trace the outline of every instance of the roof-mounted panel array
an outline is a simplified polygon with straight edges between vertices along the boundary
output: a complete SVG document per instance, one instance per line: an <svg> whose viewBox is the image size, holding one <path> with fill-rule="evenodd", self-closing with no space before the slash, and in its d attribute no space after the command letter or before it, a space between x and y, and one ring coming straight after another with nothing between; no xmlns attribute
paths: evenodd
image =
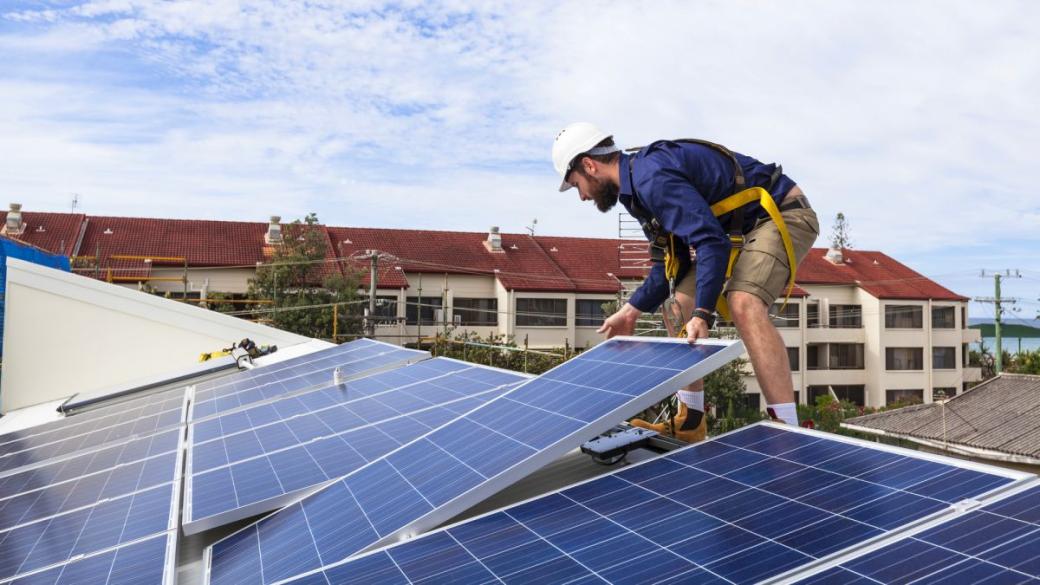
<svg viewBox="0 0 1040 585"><path fill-rule="evenodd" d="M667 339L613 338L349 475L322 490L217 543L207 551L210 582L217 584L237 582L273 583L334 563L381 543L391 542L433 527L574 448L582 442L660 400L672 392L738 357L743 348L738 341L715 341L690 347L685 341Z"/></svg>
<svg viewBox="0 0 1040 585"><path fill-rule="evenodd" d="M434 359L274 401L190 425L190 450L183 527L187 535L277 508L329 482L339 478L492 399L527 378L522 375L443 358Z"/></svg>
<svg viewBox="0 0 1040 585"><path fill-rule="evenodd" d="M579 583L757 583L815 563L930 518L952 514L958 501L999 493L1026 475L923 455L837 436L765 423L746 428L623 470L500 510L343 563L329 565L284 582L293 583L424 583L428 582ZM920 562L903 557L907 565Z"/></svg>
<svg viewBox="0 0 1040 585"><path fill-rule="evenodd" d="M338 374L340 380L348 380L429 359L429 352L413 350L366 339L360 339L351 342L284 361L205 382L195 386L189 420L196 422L212 416L228 413L251 405L330 385Z"/></svg>

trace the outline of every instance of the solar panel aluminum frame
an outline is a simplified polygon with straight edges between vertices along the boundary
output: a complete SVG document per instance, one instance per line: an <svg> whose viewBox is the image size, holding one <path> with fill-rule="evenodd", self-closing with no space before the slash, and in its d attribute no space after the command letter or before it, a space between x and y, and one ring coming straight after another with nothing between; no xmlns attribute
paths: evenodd
<svg viewBox="0 0 1040 585"><path fill-rule="evenodd" d="M744 353L744 344L738 340L702 339L699 344L723 346L721 350L709 356L692 367L679 373L573 433L486 481L460 494L405 526L391 533L348 558L354 559L358 556L420 535L438 526L574 449L590 438L608 430L619 422L659 402L683 387L706 376ZM615 340L670 344L687 344L686 339L670 338L650 338L631 336L618 336L604 342L609 343ZM207 547L204 552L205 584L210 585L213 545L250 528L251 524ZM384 460L398 451L436 431L432 431L368 464ZM482 405L461 416L468 416ZM509 392L494 400L508 397Z"/></svg>
<svg viewBox="0 0 1040 585"><path fill-rule="evenodd" d="M331 385L331 375L330 383L313 385L290 391L281 395L246 404L199 418L195 418L195 400L190 403L187 420L193 422L198 422L265 404L271 403L290 396L295 396ZM432 355L426 351L413 350L396 346L390 346L396 349L408 349L411 353L408 357L404 357L399 360L357 373L346 375L343 380L347 382L431 359ZM189 389L193 396L196 386L191 385ZM268 384L261 384L253 388L275 383L270 381Z"/></svg>
<svg viewBox="0 0 1040 585"><path fill-rule="evenodd" d="M862 544L855 549L836 553L834 558L825 558L790 570L771 579L762 581L762 585L792 584L801 582L843 564L866 556L882 549L889 545L942 526L964 515L982 510L984 506L996 504L1014 497L1020 493L1040 487L1040 478L1035 477L1001 487L985 495L983 501L973 500L968 501L962 506L957 506L928 522L907 530L902 530L890 535L885 534Z"/></svg>
<svg viewBox="0 0 1040 585"><path fill-rule="evenodd" d="M183 429L187 424L189 407L192 399L192 394L189 387L183 394L180 410L181 414L178 425L170 425L145 434L137 434L89 446L67 453L53 457L42 459L37 462L13 468L0 472L0 477L11 475L80 456L87 453L102 449L178 428ZM179 442L179 449L184 450L184 433L182 429ZM6 457L27 451L24 450L4 455ZM38 448L58 441L34 447Z"/></svg>
<svg viewBox="0 0 1040 585"><path fill-rule="evenodd" d="M145 537L114 547L79 556L64 563L59 563L46 566L0 581L0 583L8 583L25 579L30 580L34 576L87 559L123 549L158 537L158 534ZM166 541L165 548L162 585L176 585L177 579L177 553L178 535L176 530L171 530L163 533Z"/></svg>
<svg viewBox="0 0 1040 585"><path fill-rule="evenodd" d="M744 431L753 426L766 426L813 436L824 434L826 439L914 458L937 462L946 465L1012 478L1013 483L995 488L977 500L968 500L962 505L956 505L854 546L813 561L776 576L760 581L758 585L791 584L913 535L943 524L957 517L976 510L983 505L994 503L1040 485L1040 478L1032 474L974 462L960 460L836 434L825 433L770 421L760 421L711 437L710 442ZM666 458L694 445L686 447L628 465L600 475L574 483L416 535L422 537L446 531L519 506ZM369 548L343 560L293 576L288 580L295 580L345 563L376 554L408 540L403 540ZM210 549L206 548L205 562L208 570ZM210 583L207 572L206 583Z"/></svg>
<svg viewBox="0 0 1040 585"><path fill-rule="evenodd" d="M958 502L951 506L850 547L836 552L762 581L758 585L774 585L795 583L905 539L942 525L986 506L1040 486L1040 479L1034 474L977 462L954 458L835 434L831 439L861 446L865 446L900 455L936 462L955 467L1011 478L1013 482L995 488L977 497ZM771 425L786 430L813 433L799 427L789 427L770 422L757 423Z"/></svg>
<svg viewBox="0 0 1040 585"><path fill-rule="evenodd" d="M192 505L192 453L194 425L189 425L185 451L187 464L185 472L182 529L186 535L193 535L240 520L268 512L276 511L309 496L342 479L342 477L335 477L319 484L270 498L222 513L195 520L191 519ZM439 358L463 364L469 367L508 373L523 378L532 379L536 376L495 367L461 361L451 358ZM330 433L330 435L315 438L301 445L318 441L340 433ZM480 394L490 392L510 384L505 384L486 390ZM354 379L358 379L383 372L371 372ZM407 387L423 382L416 382L402 387ZM326 387L316 387L311 390L319 390ZM434 379L441 378L452 374L445 374ZM470 397L458 398L464 401ZM521 380L512 384L521 384ZM398 449L392 449L388 454Z"/></svg>
<svg viewBox="0 0 1040 585"><path fill-rule="evenodd" d="M165 386L171 386L181 382L183 387L203 381L199 379L214 379L237 370L235 359L230 356L223 356L178 371L168 372L159 377L153 377L140 379L91 392L75 394L58 407L58 411L68 414L82 412L132 399L148 397L148 391L156 391Z"/></svg>
<svg viewBox="0 0 1040 585"><path fill-rule="evenodd" d="M171 514L167 526L167 530L174 530L178 528L180 503L180 497L184 478L183 474L186 449L185 434L182 430L178 438L177 453L175 460L175 471L171 481L140 490L136 490L116 497L125 497L143 491L155 489L168 484L173 484L173 494L171 504ZM109 497L88 506L84 506L65 511L60 514L37 518L31 521L3 528L4 532L23 526L53 518L57 516L88 508L115 498ZM73 456L81 456L83 452L78 452ZM47 460L48 463L57 460ZM18 468L22 471L27 468Z"/></svg>

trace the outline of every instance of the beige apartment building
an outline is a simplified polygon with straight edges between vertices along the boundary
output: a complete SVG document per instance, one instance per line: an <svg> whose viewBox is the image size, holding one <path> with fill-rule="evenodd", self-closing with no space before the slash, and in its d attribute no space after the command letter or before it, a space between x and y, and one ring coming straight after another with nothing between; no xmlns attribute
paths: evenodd
<svg viewBox="0 0 1040 585"><path fill-rule="evenodd" d="M364 273L363 289L368 290L369 255L378 252L376 338L404 344L448 327L461 331L506 336L532 348L592 346L602 339L596 331L603 318L603 304L620 299L642 279L650 266L645 253L632 255L633 241L618 239L570 238L489 232L459 232L318 226L326 241L325 272L359 270ZM940 390L949 397L982 378L979 369L967 367L968 344L978 340L978 331L966 329L967 300L878 251L814 249L798 269L796 290L786 307L776 306L776 321L788 348L798 400L804 404L827 392L871 408L902 400L930 402ZM53 252L93 261L79 273L136 288L144 287L173 296L203 299L214 293L244 296L257 265L268 261L285 236L277 216L267 223L107 217L24 211L13 207L4 217L4 234ZM748 371L748 404L762 406L757 382Z"/></svg>

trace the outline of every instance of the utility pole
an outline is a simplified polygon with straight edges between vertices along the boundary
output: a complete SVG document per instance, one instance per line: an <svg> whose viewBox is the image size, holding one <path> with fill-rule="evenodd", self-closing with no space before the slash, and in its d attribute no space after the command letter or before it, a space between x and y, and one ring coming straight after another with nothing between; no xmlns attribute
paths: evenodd
<svg viewBox="0 0 1040 585"><path fill-rule="evenodd" d="M377 278L378 258L378 252L375 250L370 250L370 278L369 305L367 319L367 331L370 338L375 338L375 323L376 301Z"/></svg>
<svg viewBox="0 0 1040 585"><path fill-rule="evenodd" d="M995 374L999 375L1003 372L1002 341L1001 327L1004 304L1013 304L1017 302L1017 299L1011 298L1003 298L1001 294L1001 280L1007 278L1022 278L1018 269L1014 270L1006 269L1003 273L997 272L993 273L995 288L995 295L992 297L976 297L974 301L985 303L993 303L995 308L994 319L995 347ZM987 275L984 269L979 276L986 277Z"/></svg>

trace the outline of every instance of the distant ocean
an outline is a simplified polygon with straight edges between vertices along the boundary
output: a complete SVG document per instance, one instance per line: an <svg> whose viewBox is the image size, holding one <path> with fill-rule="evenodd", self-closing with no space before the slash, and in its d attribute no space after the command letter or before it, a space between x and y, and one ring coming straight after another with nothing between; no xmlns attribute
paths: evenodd
<svg viewBox="0 0 1040 585"><path fill-rule="evenodd" d="M1002 342L1004 351L1014 354L1021 350L1026 351L1031 351L1040 350L1040 338L1013 338L1003 337ZM983 338L986 346L991 352L995 351L996 343L995 338ZM972 349L978 349L979 343L972 343Z"/></svg>

